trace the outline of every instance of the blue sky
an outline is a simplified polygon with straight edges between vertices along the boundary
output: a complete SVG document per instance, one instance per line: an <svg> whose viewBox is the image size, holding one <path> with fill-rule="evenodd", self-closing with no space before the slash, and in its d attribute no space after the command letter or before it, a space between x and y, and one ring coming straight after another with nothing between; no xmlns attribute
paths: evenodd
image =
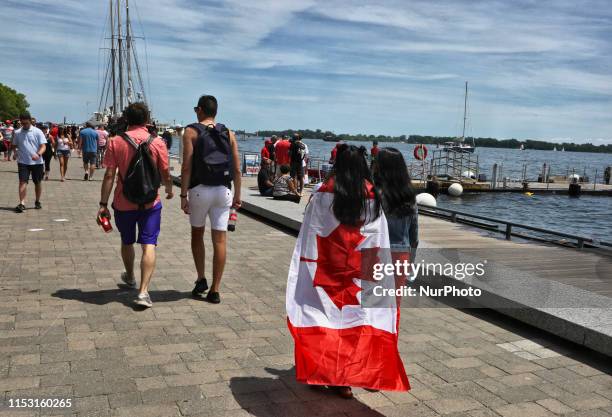
<svg viewBox="0 0 612 417"><path fill-rule="evenodd" d="M216 95L220 103L219 119L234 129L322 128L340 133L460 135L464 81L470 82L468 135L612 143L612 4L607 0L523 0L519 1L469 0L354 1L282 0L241 1L131 0L133 20L137 32L145 32L147 43L149 95L154 114L159 120L189 123L193 117L192 106L202 92ZM27 94L33 115L43 120L82 120L97 106L100 68L103 62L103 31L108 12L106 0L3 0L3 24L0 36L3 57L0 81ZM139 48L144 59L144 43Z"/></svg>

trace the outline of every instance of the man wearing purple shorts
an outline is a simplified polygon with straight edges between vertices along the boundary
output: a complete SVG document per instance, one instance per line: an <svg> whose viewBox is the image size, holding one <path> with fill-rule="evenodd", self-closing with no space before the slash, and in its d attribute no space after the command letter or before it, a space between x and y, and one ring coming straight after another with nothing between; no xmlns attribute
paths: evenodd
<svg viewBox="0 0 612 417"><path fill-rule="evenodd" d="M135 148L120 136L114 136L107 144L107 148L104 159L106 170L102 185L99 215L103 213L108 214L108 200L113 187L116 174L119 174L112 205L114 212L116 226L121 236L121 255L126 270L121 276L122 281L132 288L136 288L136 282L134 276L134 242L142 245L141 276L139 293L134 303L143 307L152 307L152 302L148 292L148 288L155 266L156 255L155 250L160 229L162 207L159 195L153 203L147 204L140 211L137 204L130 202L123 193L123 179L127 173L130 163L136 152ZM128 124L127 135L137 144L147 141L150 135L146 127L149 120L149 111L144 103L133 103L126 108L123 114ZM173 198L172 187L172 181L169 172L167 147L160 137L156 137L149 145L151 155L156 164L162 179L168 199Z"/></svg>

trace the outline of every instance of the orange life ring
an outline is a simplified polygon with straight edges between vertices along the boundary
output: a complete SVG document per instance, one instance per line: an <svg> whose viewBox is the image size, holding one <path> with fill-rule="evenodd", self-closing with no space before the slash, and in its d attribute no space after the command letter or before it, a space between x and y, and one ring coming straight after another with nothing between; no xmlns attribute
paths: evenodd
<svg viewBox="0 0 612 417"><path fill-rule="evenodd" d="M426 146L422 144L419 144L415 146L413 154L415 159L419 160L423 160L427 158L428 150Z"/></svg>

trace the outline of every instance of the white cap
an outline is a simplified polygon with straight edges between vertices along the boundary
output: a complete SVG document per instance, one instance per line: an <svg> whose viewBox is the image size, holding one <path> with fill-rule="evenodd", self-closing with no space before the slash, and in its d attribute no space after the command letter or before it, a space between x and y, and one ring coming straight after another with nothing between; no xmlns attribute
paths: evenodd
<svg viewBox="0 0 612 417"><path fill-rule="evenodd" d="M180 124L177 124L175 127L177 129L182 128L184 127Z"/></svg>

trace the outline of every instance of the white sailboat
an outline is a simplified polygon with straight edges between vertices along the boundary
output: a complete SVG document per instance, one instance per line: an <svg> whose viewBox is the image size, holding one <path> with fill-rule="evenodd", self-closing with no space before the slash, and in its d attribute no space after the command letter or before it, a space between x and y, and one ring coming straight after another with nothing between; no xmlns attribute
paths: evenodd
<svg viewBox="0 0 612 417"><path fill-rule="evenodd" d="M475 145L474 138L472 138L472 145L465 143L465 136L467 116L467 110L468 88L468 83L466 80L465 85L464 108L463 125L462 136L455 141L451 142L445 142L442 146L442 150L446 151L450 151L468 153L473 153L475 149Z"/></svg>

